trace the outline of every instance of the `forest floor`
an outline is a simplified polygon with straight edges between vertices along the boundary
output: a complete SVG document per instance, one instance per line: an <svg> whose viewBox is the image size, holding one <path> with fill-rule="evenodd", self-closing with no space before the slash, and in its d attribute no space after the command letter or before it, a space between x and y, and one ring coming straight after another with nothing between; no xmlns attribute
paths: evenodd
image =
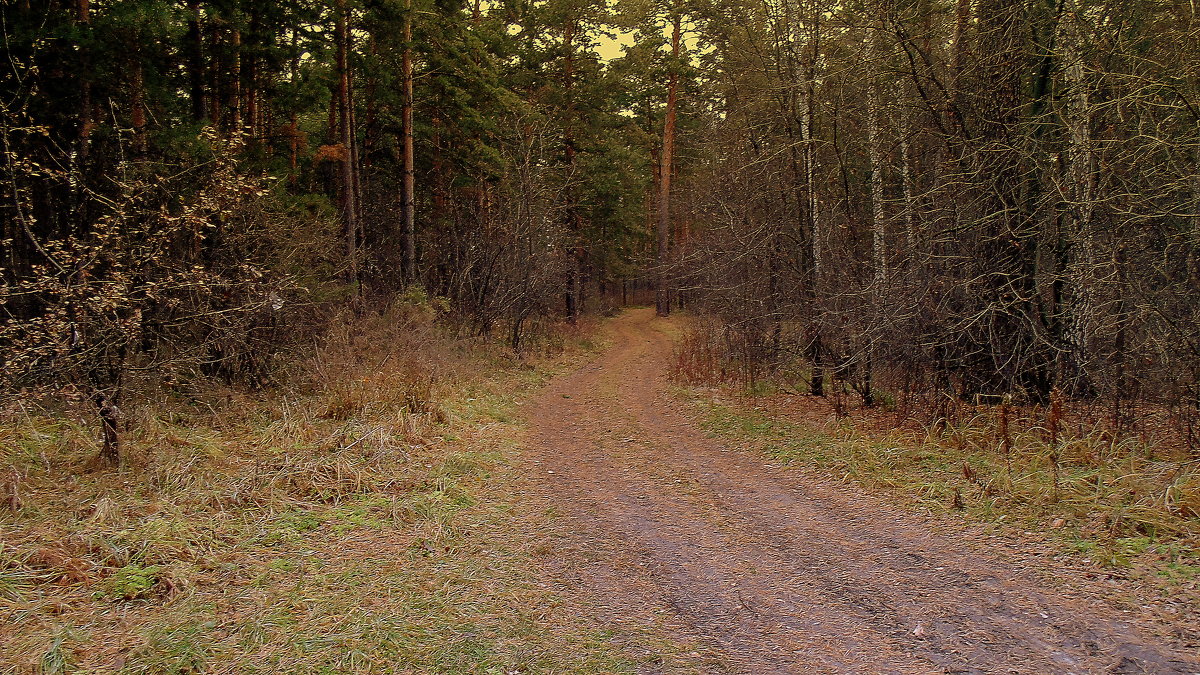
<svg viewBox="0 0 1200 675"><path fill-rule="evenodd" d="M802 467L793 467L701 430L697 406L674 394L667 378L677 324L654 319L653 310L629 310L609 324L612 344L601 356L569 376L557 378L530 404L530 448L523 461L525 489L551 518L537 552L545 580L581 615L591 615L621 638L623 626L652 629L691 648L675 652L671 661L637 658L639 672L850 673L1200 673L1194 631L1149 606L1115 606L1105 582L1074 573L1050 556L1028 555L1032 543L1010 533L986 532L955 519L915 510Z"/></svg>

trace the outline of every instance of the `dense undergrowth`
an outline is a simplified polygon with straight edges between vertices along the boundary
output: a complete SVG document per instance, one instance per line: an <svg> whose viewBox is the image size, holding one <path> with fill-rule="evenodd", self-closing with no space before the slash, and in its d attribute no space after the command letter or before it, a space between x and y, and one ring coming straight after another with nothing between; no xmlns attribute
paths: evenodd
<svg viewBox="0 0 1200 675"><path fill-rule="evenodd" d="M342 323L309 356L296 356L285 385L267 392L215 389L167 392L134 410L119 469L97 466L97 435L87 409L41 407L15 400L0 420L0 443L6 468L0 507L0 672L118 671L128 673L201 672L614 672L632 668L599 631L562 611L555 596L537 586L530 572L533 536L523 518L515 518L508 467L518 448L514 419L517 402L587 346L578 329L546 333L534 354L518 360L500 346L454 339L438 325L429 304L401 302L384 312Z"/></svg>
<svg viewBox="0 0 1200 675"><path fill-rule="evenodd" d="M954 415L927 420L900 414L885 403L866 409L848 387L822 398L800 394L785 384L795 379L783 367L774 375L761 371L749 380L745 364L724 361L696 348L710 342L693 334L681 340L672 374L682 393L698 407L706 430L723 437L743 442L785 463L811 468L869 488L890 492L936 512L958 512L972 520L1046 534L1057 554L1075 563L1102 569L1108 577L1139 578L1168 613L1200 618L1200 463L1169 440L1145 433L1121 434L1066 400L1044 407L1009 405L956 405ZM698 321L692 330L704 330Z"/></svg>

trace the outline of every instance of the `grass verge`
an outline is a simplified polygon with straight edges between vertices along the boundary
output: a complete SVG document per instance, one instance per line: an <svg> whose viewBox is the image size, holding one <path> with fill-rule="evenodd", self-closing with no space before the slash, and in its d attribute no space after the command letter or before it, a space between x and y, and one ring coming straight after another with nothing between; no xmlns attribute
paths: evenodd
<svg viewBox="0 0 1200 675"><path fill-rule="evenodd" d="M20 403L0 421L0 439L5 465L0 520L0 672L75 672L172 673L205 672L591 673L632 672L637 666L608 634L571 612L535 578L532 526L512 490L511 466L519 450L517 404L555 373L582 359L585 333L544 344L541 356L520 361L486 344L450 339L421 307L406 306L348 325L301 365L287 390L268 394L190 391L139 413L119 470L96 470L89 460L97 451L91 428L67 414L40 412Z"/></svg>
<svg viewBox="0 0 1200 675"><path fill-rule="evenodd" d="M765 397L749 395L733 387L686 386L675 390L693 404L706 431L787 464L818 470L837 479L901 497L903 501L942 514L958 513L968 520L1045 537L1053 555L1073 566L1101 571L1108 578L1124 578L1138 582L1141 601L1156 604L1166 617L1189 621L1200 618L1200 503L1200 464L1162 460L1131 443L1114 444L1093 435L1063 439L1052 450L1037 428L1013 433L1007 442L996 437L996 422L982 415L941 431L921 434L905 429L887 430L836 417L827 402L776 393ZM1052 451L1056 453L1057 471L1052 470Z"/></svg>

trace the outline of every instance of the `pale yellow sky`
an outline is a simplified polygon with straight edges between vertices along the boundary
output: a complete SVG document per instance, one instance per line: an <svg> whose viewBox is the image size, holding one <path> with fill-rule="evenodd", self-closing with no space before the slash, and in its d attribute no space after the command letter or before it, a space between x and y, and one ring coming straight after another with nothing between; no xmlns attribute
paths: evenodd
<svg viewBox="0 0 1200 675"><path fill-rule="evenodd" d="M602 60L607 61L623 56L623 48L633 43L634 35L632 31L625 31L616 29L612 29L615 37L611 38L605 35L599 35L597 41L598 42L597 51Z"/></svg>
<svg viewBox="0 0 1200 675"><path fill-rule="evenodd" d="M624 55L623 49L634 44L635 31L621 29L611 25L606 25L604 32L595 35L597 46L596 50L602 61L610 61ZM684 51L694 53L698 46L695 32L689 22L685 20L682 39ZM671 27L667 21L660 23L664 38L669 40ZM491 3L487 0L481 0L481 4L485 11L491 8ZM510 26L510 31L516 31L516 27ZM604 33L612 33L611 37Z"/></svg>
<svg viewBox="0 0 1200 675"><path fill-rule="evenodd" d="M602 60L608 61L622 56L624 48L633 44L634 40L634 32L619 29L609 26L608 30L614 34L613 39L601 34L597 36L597 51ZM685 21L682 37L684 52L695 54L699 49L697 34ZM670 25L664 22L662 28L664 37L669 39L670 33Z"/></svg>

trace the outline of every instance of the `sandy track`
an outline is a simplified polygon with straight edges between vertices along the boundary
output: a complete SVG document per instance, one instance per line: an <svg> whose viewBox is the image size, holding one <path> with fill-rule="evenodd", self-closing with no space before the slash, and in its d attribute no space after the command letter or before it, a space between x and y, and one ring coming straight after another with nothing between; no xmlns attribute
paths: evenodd
<svg viewBox="0 0 1200 675"><path fill-rule="evenodd" d="M627 312L613 322L614 345L596 361L553 383L532 406L533 446L528 459L530 479L566 515L571 543L559 555L557 572L601 606L607 620L657 621L707 644L732 671L755 673L1200 673L1200 658L1172 650L1120 619L1112 610L1066 596L997 561L972 552L950 535L934 535L919 517L854 494L848 487L819 482L720 444L696 429L666 393L665 372L672 345L648 309Z"/></svg>

